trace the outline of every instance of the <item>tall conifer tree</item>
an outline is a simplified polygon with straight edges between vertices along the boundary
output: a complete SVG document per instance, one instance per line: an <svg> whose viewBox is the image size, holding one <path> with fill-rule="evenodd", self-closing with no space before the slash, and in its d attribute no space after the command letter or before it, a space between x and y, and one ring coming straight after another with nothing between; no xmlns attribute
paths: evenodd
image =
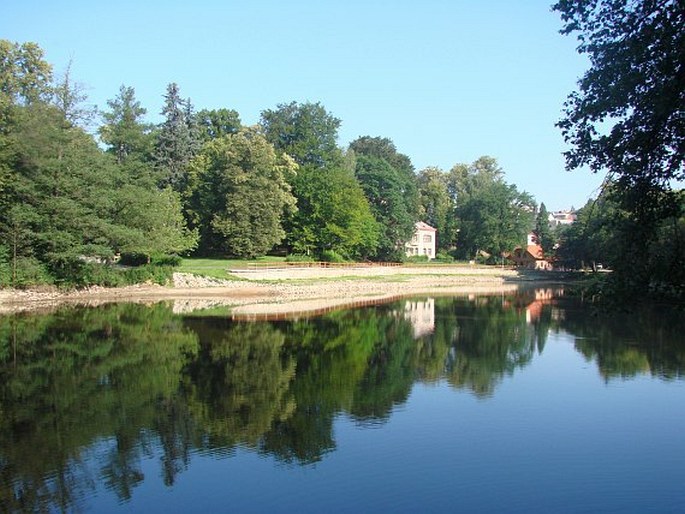
<svg viewBox="0 0 685 514"><path fill-rule="evenodd" d="M167 92L164 97L165 103L162 110L165 120L161 125L156 145L155 156L156 163L162 174L161 185L170 186L177 191L184 191L187 185L187 167L192 158L197 154L198 148L197 140L198 134L193 128L192 113L192 107L189 100L185 100L181 98L177 84L172 83L167 86Z"/></svg>

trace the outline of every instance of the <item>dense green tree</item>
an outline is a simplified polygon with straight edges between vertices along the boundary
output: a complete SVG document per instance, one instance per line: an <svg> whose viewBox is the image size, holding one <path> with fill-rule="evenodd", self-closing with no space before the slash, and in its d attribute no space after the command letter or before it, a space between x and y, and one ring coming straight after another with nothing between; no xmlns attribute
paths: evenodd
<svg viewBox="0 0 685 514"><path fill-rule="evenodd" d="M566 153L567 167L573 169L586 165L595 171L608 170L613 176L619 189L645 182L655 186L667 186L670 180L685 178L683 164L685 157L685 125L682 114L685 102L682 59L685 46L685 5L679 0L560 0L553 7L564 20L563 34L576 34L579 42L578 51L590 58L591 67L580 80L578 90L570 95L565 105L564 117L559 123L565 138L572 146Z"/></svg>
<svg viewBox="0 0 685 514"><path fill-rule="evenodd" d="M567 267L580 268L591 267L594 271L600 263L604 266L613 268L620 259L621 245L620 237L621 226L627 222L627 213L621 209L615 198L610 192L609 187L598 198L589 200L584 207L578 211L576 221L562 231L559 252L560 259Z"/></svg>
<svg viewBox="0 0 685 514"><path fill-rule="evenodd" d="M533 231L535 242L541 246L545 256L551 256L556 241L549 224L549 215L544 203L541 203L535 219L535 227Z"/></svg>
<svg viewBox="0 0 685 514"><path fill-rule="evenodd" d="M418 184L420 203L420 219L437 229L438 248L442 250L452 250L456 245L456 225L453 213L453 206L448 189L448 175L442 170L436 167L429 167L420 171L418 175Z"/></svg>
<svg viewBox="0 0 685 514"><path fill-rule="evenodd" d="M297 252L319 256L326 252L333 252L345 258L362 259L372 256L379 242L380 228L373 215L371 209L362 189L352 173L347 169L338 166L328 169L325 173L310 167L301 168L298 174L298 195L297 202L298 210L292 218L289 225L288 240L290 247Z"/></svg>
<svg viewBox="0 0 685 514"><path fill-rule="evenodd" d="M20 107L39 102L48 102L52 96L52 66L45 61L42 49L34 43L14 43L0 38L0 214L10 208L9 189L13 181L13 167L17 157L16 144L16 139L11 133L15 123L16 112Z"/></svg>
<svg viewBox="0 0 685 514"><path fill-rule="evenodd" d="M498 259L505 251L511 251L514 247L525 244L526 238L533 224L533 213L536 205L532 197L527 192L519 192L515 186L504 182L503 172L492 157L482 157L469 166L456 165L451 172L452 189L456 199L455 215L459 222L458 251L462 257L473 259L481 252L485 252Z"/></svg>
<svg viewBox="0 0 685 514"><path fill-rule="evenodd" d="M679 218L681 210L681 193L673 190L675 182L685 180L685 125L682 114L685 109L685 83L682 64L685 45L685 6L682 1L626 0L560 0L553 7L564 20L563 34L576 34L579 41L578 51L590 58L591 66L579 82L578 90L572 93L566 102L564 117L557 123L571 148L565 155L568 170L588 166L595 172L606 171L612 184L612 194L619 203L628 223L620 222L621 259L615 263L614 281L630 296L652 290L655 260L643 249L655 246L665 248L659 240L663 225ZM682 262L682 246L666 258L676 265ZM666 281L667 289L681 288L681 283Z"/></svg>
<svg viewBox="0 0 685 514"><path fill-rule="evenodd" d="M145 188L135 184L125 184L112 193L112 219L118 228L112 236L116 249L120 252L150 256L185 253L196 247L198 238L197 231L188 230L183 214L180 195L168 187L162 190Z"/></svg>
<svg viewBox="0 0 685 514"><path fill-rule="evenodd" d="M419 201L417 178L414 171L414 167L408 156L397 151L394 143L388 138L366 136L362 136L351 142L349 148L358 156L362 155L385 160L396 172L400 180L407 211L413 219L418 219L420 206Z"/></svg>
<svg viewBox="0 0 685 514"><path fill-rule="evenodd" d="M222 109L209 110L205 109L199 111L195 114L200 133L200 141L205 142L220 138L227 135L236 133L242 127L239 115L235 110L222 108Z"/></svg>
<svg viewBox="0 0 685 514"><path fill-rule="evenodd" d="M277 150L291 155L300 166L298 173L292 180L293 193L297 200L298 212L286 222L288 246L296 252L313 253L319 256L324 252L334 252L344 257L358 258L371 256L378 242L378 228L362 190L354 176L354 169L351 169L350 155L346 158L337 146L339 120L329 113L319 104L293 102L279 105L275 110L262 111L262 123L267 138Z"/></svg>
<svg viewBox="0 0 685 514"><path fill-rule="evenodd" d="M405 183L398 171L394 168L384 159L361 154L357 156L356 169L356 176L371 207L372 212L381 230L379 242L376 252L376 257L385 261L401 261L404 254L404 243L410 239L414 231L415 219L409 211L404 194L405 190Z"/></svg>
<svg viewBox="0 0 685 514"><path fill-rule="evenodd" d="M10 259L12 285L23 285L53 279L75 283L88 283L93 277L88 278L94 260L111 259L118 252L133 252L147 255L183 251L193 247L195 237L187 231L181 218L178 195L156 189L151 180L139 181L99 148L91 135L77 125L83 122L81 104L84 99L68 75L58 85L42 84L38 95L36 86L30 88L15 86L25 80L48 79L47 73L27 75L27 69L50 69L39 63L25 63L19 59L14 67L8 66L3 70L8 93L2 97L9 116L2 117L0 136L0 232L5 259ZM2 48L24 48L2 44Z"/></svg>
<svg viewBox="0 0 685 514"><path fill-rule="evenodd" d="M591 267L596 270L596 264L600 263L615 270L611 275L612 292L632 295L637 284L642 284L641 296L654 295L662 299L681 301L684 295L685 267L683 260L683 248L685 244L685 192L681 191L674 193L679 195L679 213L663 220L655 226L653 235L643 242L639 255L626 255L626 242L632 239L635 232L640 230L638 218L623 206L622 195L613 183L607 183L598 198L590 201L578 212L577 221L562 232L558 254L566 266L574 267Z"/></svg>
<svg viewBox="0 0 685 514"><path fill-rule="evenodd" d="M395 144L389 138L365 136L361 136L350 143L349 147L357 154L380 158L385 160L406 178L412 177L414 171L414 167L408 156L397 151Z"/></svg>
<svg viewBox="0 0 685 514"><path fill-rule="evenodd" d="M28 238L25 243L34 255L54 268L62 269L81 255L111 256L112 250L108 244L111 226L103 211L109 199L102 193L113 190L115 170L106 160L91 138L78 128L68 126L60 110L45 104L35 104L17 111L16 123L12 131L15 153L12 167L13 171L11 219L6 219L4 226L15 227L18 219L23 221L22 233Z"/></svg>
<svg viewBox="0 0 685 514"><path fill-rule="evenodd" d="M455 165L450 171L448 182L448 191L454 203L458 204L472 194L482 188L494 182L501 182L504 178L504 173L495 158L488 156L483 156L469 165L460 163Z"/></svg>
<svg viewBox="0 0 685 514"><path fill-rule="evenodd" d="M195 129L192 110L189 100L185 100L181 98L178 85L174 83L170 83L164 96L165 102L162 112L164 120L158 132L155 150L155 157L156 163L162 175L162 185L169 185L175 190L181 192L185 191L187 187L187 168L189 163L198 151L198 142L199 133Z"/></svg>
<svg viewBox="0 0 685 514"><path fill-rule="evenodd" d="M221 250L231 255L250 258L262 255L281 242L285 235L282 225L284 216L295 209L295 201L288 180L295 174L297 166L291 158L285 154L278 155L259 130L252 128L245 128L234 134L230 134L206 143L201 154L191 165L193 196L192 201L198 225L202 228L204 250Z"/></svg>
<svg viewBox="0 0 685 514"><path fill-rule="evenodd" d="M114 155L118 164L124 164L131 160L144 161L151 160L152 143L151 132L152 127L142 120L147 111L135 97L135 88L122 85L116 98L106 101L110 110L102 114L105 123L100 127L99 132L101 139L108 147L108 152Z"/></svg>
<svg viewBox="0 0 685 514"><path fill-rule="evenodd" d="M31 42L20 44L1 39L0 44L0 108L6 115L6 109L12 105L26 105L40 101L47 102L52 94L52 66L44 60L44 51L36 44Z"/></svg>
<svg viewBox="0 0 685 514"><path fill-rule="evenodd" d="M292 102L288 104L280 104L273 110L266 110L261 113L261 122L267 138L277 150L285 152L292 157L302 167L310 166L315 168L324 169L329 166L339 164L343 155L337 145L338 131L341 122L331 114L319 103L302 103Z"/></svg>

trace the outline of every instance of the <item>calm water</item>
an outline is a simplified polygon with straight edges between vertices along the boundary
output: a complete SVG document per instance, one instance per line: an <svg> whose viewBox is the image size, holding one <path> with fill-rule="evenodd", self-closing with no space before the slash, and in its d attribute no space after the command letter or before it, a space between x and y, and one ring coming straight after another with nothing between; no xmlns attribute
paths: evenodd
<svg viewBox="0 0 685 514"><path fill-rule="evenodd" d="M368 308L334 312L317 318L256 323L234 322L219 310L179 315L172 304L141 306L122 304L90 309L66 308L50 315L22 315L0 318L0 511L175 512L676 512L685 510L685 333L680 319L647 312L612 318L594 315L564 298L552 298L549 291L531 291L521 295L467 298L421 298Z"/></svg>

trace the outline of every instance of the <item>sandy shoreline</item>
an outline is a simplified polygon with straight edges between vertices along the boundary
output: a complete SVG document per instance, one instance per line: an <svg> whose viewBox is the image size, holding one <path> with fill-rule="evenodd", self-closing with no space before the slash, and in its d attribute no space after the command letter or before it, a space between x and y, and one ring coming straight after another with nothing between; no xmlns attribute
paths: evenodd
<svg viewBox="0 0 685 514"><path fill-rule="evenodd" d="M116 302L151 303L168 300L174 302L174 310L179 313L219 306L229 307L234 316L248 318L300 312L319 311L354 304L380 302L402 297L435 294L447 295L501 293L554 281L554 275L523 275L514 270L491 267L446 266L442 267L417 267L330 269L299 269L244 271L235 274L236 280L224 281L175 272L173 286L162 286L145 284L120 288L105 288L97 287L67 292L52 290L36 290L26 291L0 290L0 314L27 311L48 311L63 305L79 305L92 306Z"/></svg>

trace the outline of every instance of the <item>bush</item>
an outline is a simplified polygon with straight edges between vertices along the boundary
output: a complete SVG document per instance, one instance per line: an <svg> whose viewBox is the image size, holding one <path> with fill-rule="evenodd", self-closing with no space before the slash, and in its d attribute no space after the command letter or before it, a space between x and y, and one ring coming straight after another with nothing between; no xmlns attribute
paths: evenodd
<svg viewBox="0 0 685 514"><path fill-rule="evenodd" d="M45 266L39 261L32 257L18 257L16 263L16 277L13 277L13 263L5 256L0 255L0 287L10 287L23 288L38 285L49 285L53 283L53 280Z"/></svg>
<svg viewBox="0 0 685 514"><path fill-rule="evenodd" d="M168 266L175 267L180 265L182 261L181 257L177 255L158 255L151 258L151 264L158 266Z"/></svg>
<svg viewBox="0 0 685 514"><path fill-rule="evenodd" d="M139 266L149 264L151 260L149 255L140 253L122 253L119 262L119 264L127 266Z"/></svg>
<svg viewBox="0 0 685 514"><path fill-rule="evenodd" d="M11 267L9 259L9 251L7 247L3 245L0 245L0 288L9 286L11 281Z"/></svg>
<svg viewBox="0 0 685 514"><path fill-rule="evenodd" d="M173 274L173 267L169 266L160 266L152 264L124 270L125 279L127 284L134 284L147 282L149 281L161 285L165 285L171 281Z"/></svg>
<svg viewBox="0 0 685 514"><path fill-rule="evenodd" d="M454 262L454 257L448 253L444 251L441 251L436 254L436 262L445 263L450 263Z"/></svg>
<svg viewBox="0 0 685 514"><path fill-rule="evenodd" d="M102 263L81 263L72 263L67 270L61 270L61 284L68 287L82 287L91 286L118 287L149 282L165 285L171 280L174 267L154 264L131 267L123 267Z"/></svg>
<svg viewBox="0 0 685 514"><path fill-rule="evenodd" d="M325 262L334 263L341 263L346 262L346 259L336 252L331 250L324 250L321 254L321 261Z"/></svg>
<svg viewBox="0 0 685 514"><path fill-rule="evenodd" d="M406 258L404 262L411 263L425 263L429 262L429 259L427 255L414 255L406 257Z"/></svg>

